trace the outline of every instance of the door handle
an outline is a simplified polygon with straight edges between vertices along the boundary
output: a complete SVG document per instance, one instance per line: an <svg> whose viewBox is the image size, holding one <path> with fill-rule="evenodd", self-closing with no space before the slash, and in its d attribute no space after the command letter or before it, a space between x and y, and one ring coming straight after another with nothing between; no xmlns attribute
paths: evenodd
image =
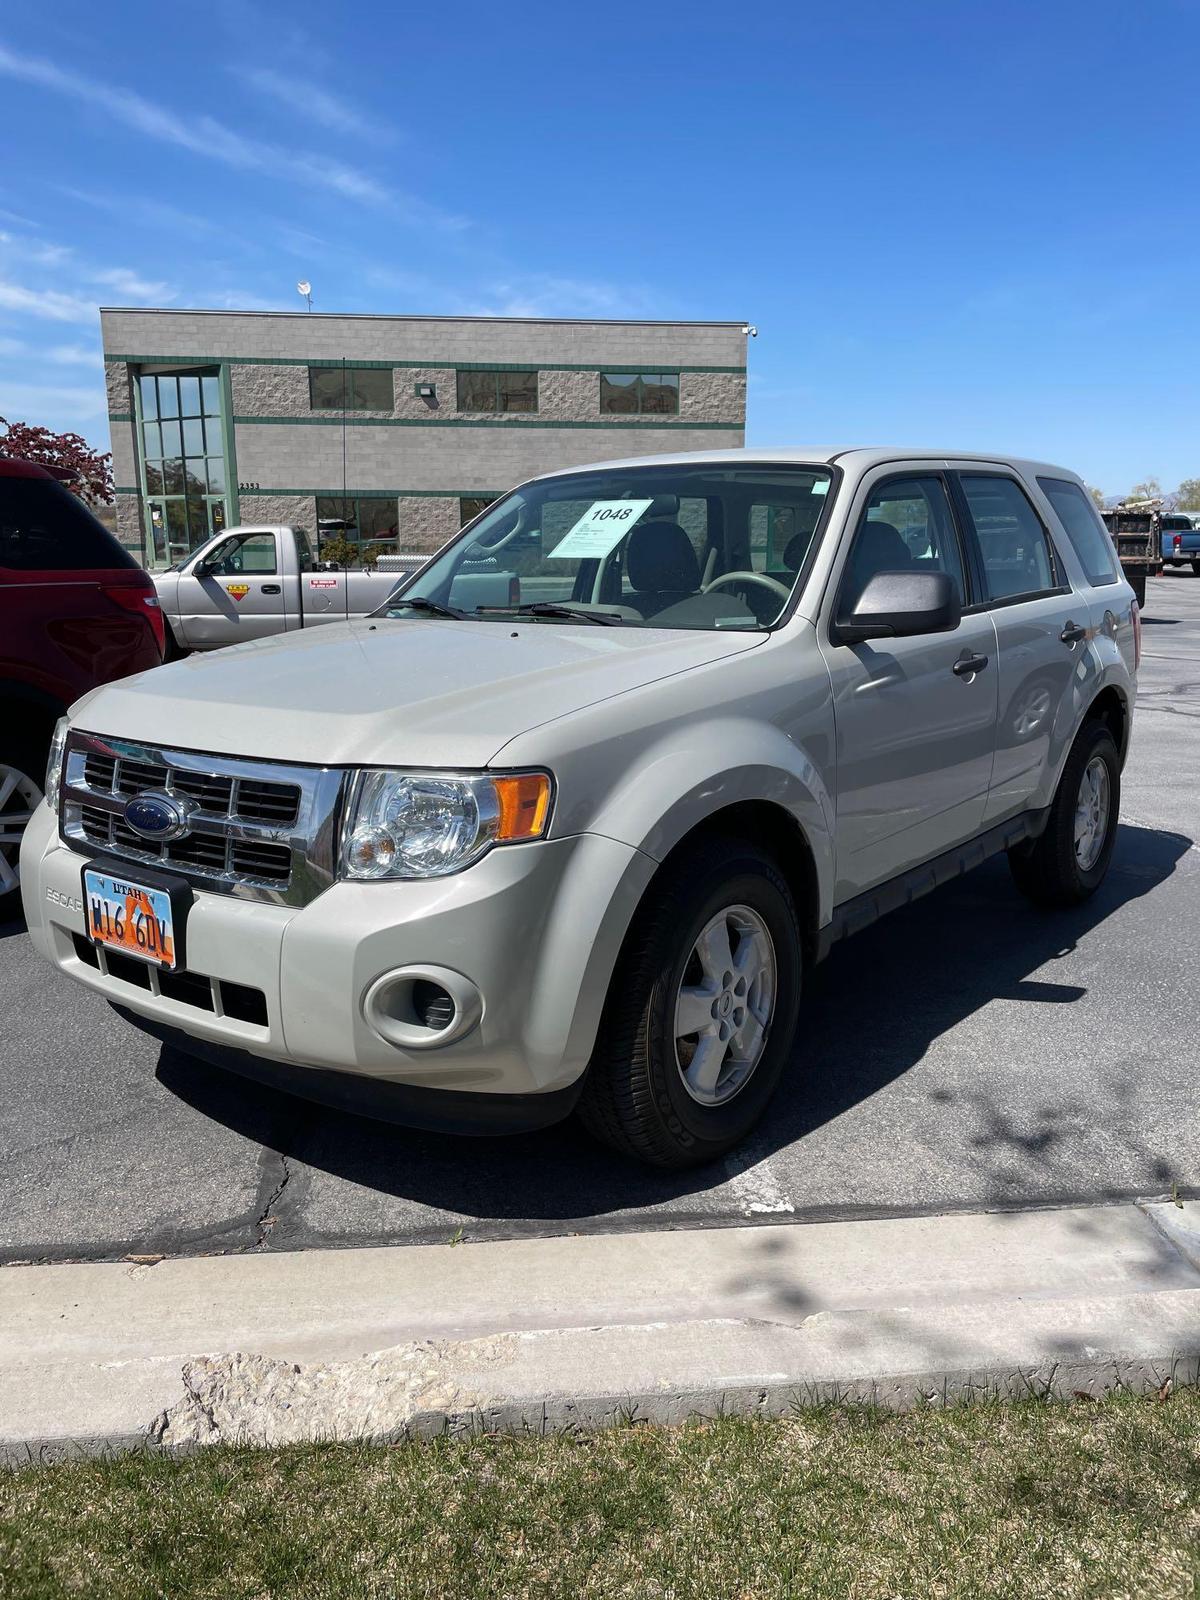
<svg viewBox="0 0 1200 1600"><path fill-rule="evenodd" d="M281 586L277 584L263 584L261 592L265 595L273 595L281 593Z"/></svg>
<svg viewBox="0 0 1200 1600"><path fill-rule="evenodd" d="M1074 645L1087 637L1087 629L1069 620L1059 635L1061 642L1070 645Z"/></svg>
<svg viewBox="0 0 1200 1600"><path fill-rule="evenodd" d="M965 651L953 664L952 671L960 677L971 676L983 670L987 666L989 658L985 655Z"/></svg>

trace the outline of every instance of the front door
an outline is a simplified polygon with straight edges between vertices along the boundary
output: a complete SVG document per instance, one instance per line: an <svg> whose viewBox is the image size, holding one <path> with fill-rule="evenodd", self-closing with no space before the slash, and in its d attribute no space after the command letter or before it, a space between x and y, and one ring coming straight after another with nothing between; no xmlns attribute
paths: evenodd
<svg viewBox="0 0 1200 1600"><path fill-rule="evenodd" d="M833 643L823 626L821 643L832 681L836 739L837 871L835 901L839 903L958 844L981 830L992 766L997 710L996 641L989 612L967 613L952 632L847 644ZM829 618L847 614L872 576L884 571L941 570L951 575L964 606L970 598L962 542L942 474L916 469L874 476L862 490L855 534L834 592ZM974 671L963 670L971 658L987 662Z"/></svg>
<svg viewBox="0 0 1200 1600"><path fill-rule="evenodd" d="M202 563L194 558L179 575L177 604L183 643L189 648L204 649L283 632L287 625L276 535L267 531L231 535L205 552ZM197 565L206 569L198 574Z"/></svg>

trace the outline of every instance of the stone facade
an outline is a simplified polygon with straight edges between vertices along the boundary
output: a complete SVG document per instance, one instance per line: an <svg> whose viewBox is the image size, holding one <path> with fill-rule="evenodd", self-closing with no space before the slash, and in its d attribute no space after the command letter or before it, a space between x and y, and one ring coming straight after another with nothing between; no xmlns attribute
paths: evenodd
<svg viewBox="0 0 1200 1600"><path fill-rule="evenodd" d="M129 367L126 362L105 361L105 377L108 413L112 416L130 416L134 409Z"/></svg>
<svg viewBox="0 0 1200 1600"><path fill-rule="evenodd" d="M400 553L432 553L438 549L460 530L460 506L458 497L443 496L439 497L402 497L399 502L398 547Z"/></svg>
<svg viewBox="0 0 1200 1600"><path fill-rule="evenodd" d="M231 364L230 375L234 414L248 416L306 416L311 414L308 371L304 366Z"/></svg>
<svg viewBox="0 0 1200 1600"><path fill-rule="evenodd" d="M708 373L682 372L680 382L680 420L718 422L727 422L735 418L744 420L746 409L746 377L744 373Z"/></svg>
<svg viewBox="0 0 1200 1600"><path fill-rule="evenodd" d="M241 525L285 525L304 529L315 540L317 525L315 496L256 495L248 493L239 497L239 521Z"/></svg>
<svg viewBox="0 0 1200 1600"><path fill-rule="evenodd" d="M395 416L419 420L435 420L457 413L457 381L455 368L430 367L426 368L396 368L394 374ZM437 393L433 399L419 397L415 392L418 385L433 385Z"/></svg>
<svg viewBox="0 0 1200 1600"><path fill-rule="evenodd" d="M144 521L140 494L118 492L115 502L117 536L121 544L140 560L144 559L143 545L144 539Z"/></svg>

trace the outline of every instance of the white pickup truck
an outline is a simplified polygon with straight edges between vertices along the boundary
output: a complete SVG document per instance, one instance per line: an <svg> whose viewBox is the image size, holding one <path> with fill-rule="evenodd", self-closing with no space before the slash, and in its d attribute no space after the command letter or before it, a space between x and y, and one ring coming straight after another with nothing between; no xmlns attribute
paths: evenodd
<svg viewBox="0 0 1200 1600"><path fill-rule="evenodd" d="M419 562L419 557L403 569L387 571L350 570L317 560L305 531L284 525L235 526L214 537L176 566L153 576L167 628L167 657L366 615L381 605Z"/></svg>

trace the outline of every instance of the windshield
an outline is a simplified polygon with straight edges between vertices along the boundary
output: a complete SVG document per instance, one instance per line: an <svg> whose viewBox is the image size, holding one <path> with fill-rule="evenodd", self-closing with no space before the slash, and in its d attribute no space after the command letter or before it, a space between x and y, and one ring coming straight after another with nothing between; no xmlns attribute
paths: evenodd
<svg viewBox="0 0 1200 1600"><path fill-rule="evenodd" d="M526 613L545 621L590 621L669 629L752 629L769 627L782 615L811 545L832 484L828 467L697 465L616 468L534 481L497 502L388 604L388 617L407 617L437 609L471 618Z"/></svg>

